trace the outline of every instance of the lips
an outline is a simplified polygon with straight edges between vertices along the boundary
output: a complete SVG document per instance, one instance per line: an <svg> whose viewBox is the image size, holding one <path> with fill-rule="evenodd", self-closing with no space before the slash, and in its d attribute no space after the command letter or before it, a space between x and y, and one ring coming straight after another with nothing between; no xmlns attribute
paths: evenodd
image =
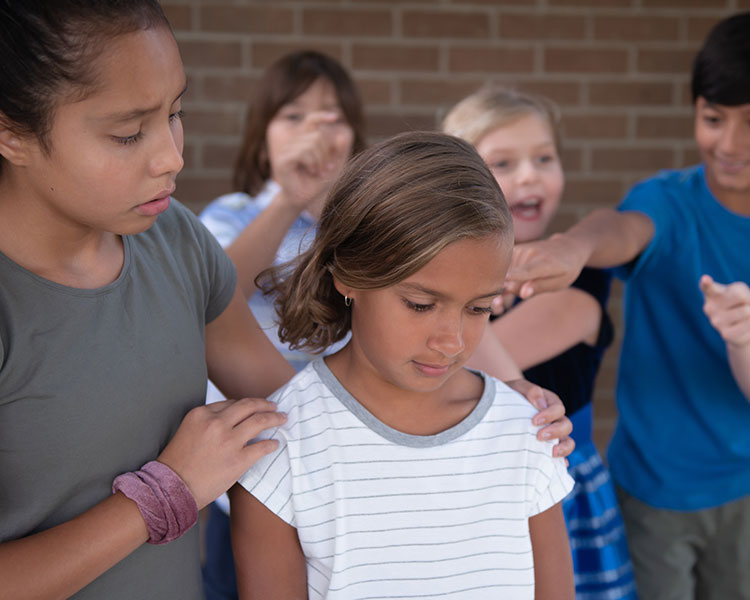
<svg viewBox="0 0 750 600"><path fill-rule="evenodd" d="M438 377L446 374L452 368L452 363L447 365L424 363L417 361L412 361L418 371L422 374L431 377Z"/></svg>
<svg viewBox="0 0 750 600"><path fill-rule="evenodd" d="M522 200L511 205L510 207L513 217L523 220L537 220L540 216L543 202L541 197L533 196Z"/></svg>

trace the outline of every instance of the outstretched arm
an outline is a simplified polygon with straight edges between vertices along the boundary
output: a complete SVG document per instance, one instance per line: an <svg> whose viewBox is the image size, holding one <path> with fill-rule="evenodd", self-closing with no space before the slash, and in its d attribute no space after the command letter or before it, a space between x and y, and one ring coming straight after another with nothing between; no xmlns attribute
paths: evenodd
<svg viewBox="0 0 750 600"><path fill-rule="evenodd" d="M715 329L719 332L726 343L729 364L736 381L746 398L750 401L750 289L745 282L736 282L729 284L721 284L714 282L710 276L704 275L700 281L700 287L704 294L704 311L710 320Z"/></svg>
<svg viewBox="0 0 750 600"><path fill-rule="evenodd" d="M565 289L577 278L584 266L601 267L611 267L627 263L637 257L647 246L654 234L653 222L644 214L633 211L619 212L612 209L600 209L592 213L564 233L556 234L545 240L518 245L514 248L512 261L506 279L506 289L524 298L543 292Z"/></svg>
<svg viewBox="0 0 750 600"><path fill-rule="evenodd" d="M273 513L237 483L229 492L231 507L231 536L236 568L239 597L243 600L268 600L307 600L306 564L297 534L297 530Z"/></svg>

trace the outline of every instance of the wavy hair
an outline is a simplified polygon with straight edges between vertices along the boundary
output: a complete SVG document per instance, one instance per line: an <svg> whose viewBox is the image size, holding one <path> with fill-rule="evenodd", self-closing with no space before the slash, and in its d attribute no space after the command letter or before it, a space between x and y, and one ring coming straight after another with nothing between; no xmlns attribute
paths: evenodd
<svg viewBox="0 0 750 600"><path fill-rule="evenodd" d="M472 146L456 137L434 132L408 132L388 139L363 152L349 163L330 192L312 246L294 261L262 272L255 281L266 294L274 294L281 339L292 347L320 351L344 337L351 327L350 312L334 285L334 277L346 285L359 289L377 289L392 286L418 271L448 245L458 240L498 234L512 242L513 232L511 215L497 182Z"/></svg>

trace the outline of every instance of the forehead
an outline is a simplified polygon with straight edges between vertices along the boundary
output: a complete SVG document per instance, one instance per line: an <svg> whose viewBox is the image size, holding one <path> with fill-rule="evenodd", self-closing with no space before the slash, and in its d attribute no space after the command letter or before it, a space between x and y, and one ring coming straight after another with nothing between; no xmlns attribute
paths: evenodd
<svg viewBox="0 0 750 600"><path fill-rule="evenodd" d="M401 282L399 286L408 288L412 286L431 291L436 295L457 298L473 299L498 294L502 288L512 249L512 239L498 234L480 238L459 240L448 245L424 266L415 273Z"/></svg>
<svg viewBox="0 0 750 600"><path fill-rule="evenodd" d="M163 27L154 27L115 36L93 63L93 88L81 101L92 118L124 112L172 104L185 86L185 74L177 45L170 31Z"/></svg>
<svg viewBox="0 0 750 600"><path fill-rule="evenodd" d="M502 123L491 129L480 138L476 145L477 150L481 156L492 150L498 149L509 150L524 146L555 145L554 133L552 127L547 118L533 110L509 122Z"/></svg>

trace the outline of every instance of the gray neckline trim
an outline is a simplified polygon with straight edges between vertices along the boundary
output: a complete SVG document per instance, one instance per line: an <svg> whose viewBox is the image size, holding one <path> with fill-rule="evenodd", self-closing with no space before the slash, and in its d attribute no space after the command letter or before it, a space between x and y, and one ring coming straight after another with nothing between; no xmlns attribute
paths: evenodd
<svg viewBox="0 0 750 600"><path fill-rule="evenodd" d="M481 398L470 414L454 426L436 434L423 436L404 433L389 426L382 422L356 400L344 387L328 367L322 357L313 361L312 365L323 382L340 402L356 417L371 430L387 440L399 445L417 448L425 448L439 446L454 440L468 432L482 420L492 405L495 394L495 381L480 371L469 370L482 378L484 382L484 388Z"/></svg>

